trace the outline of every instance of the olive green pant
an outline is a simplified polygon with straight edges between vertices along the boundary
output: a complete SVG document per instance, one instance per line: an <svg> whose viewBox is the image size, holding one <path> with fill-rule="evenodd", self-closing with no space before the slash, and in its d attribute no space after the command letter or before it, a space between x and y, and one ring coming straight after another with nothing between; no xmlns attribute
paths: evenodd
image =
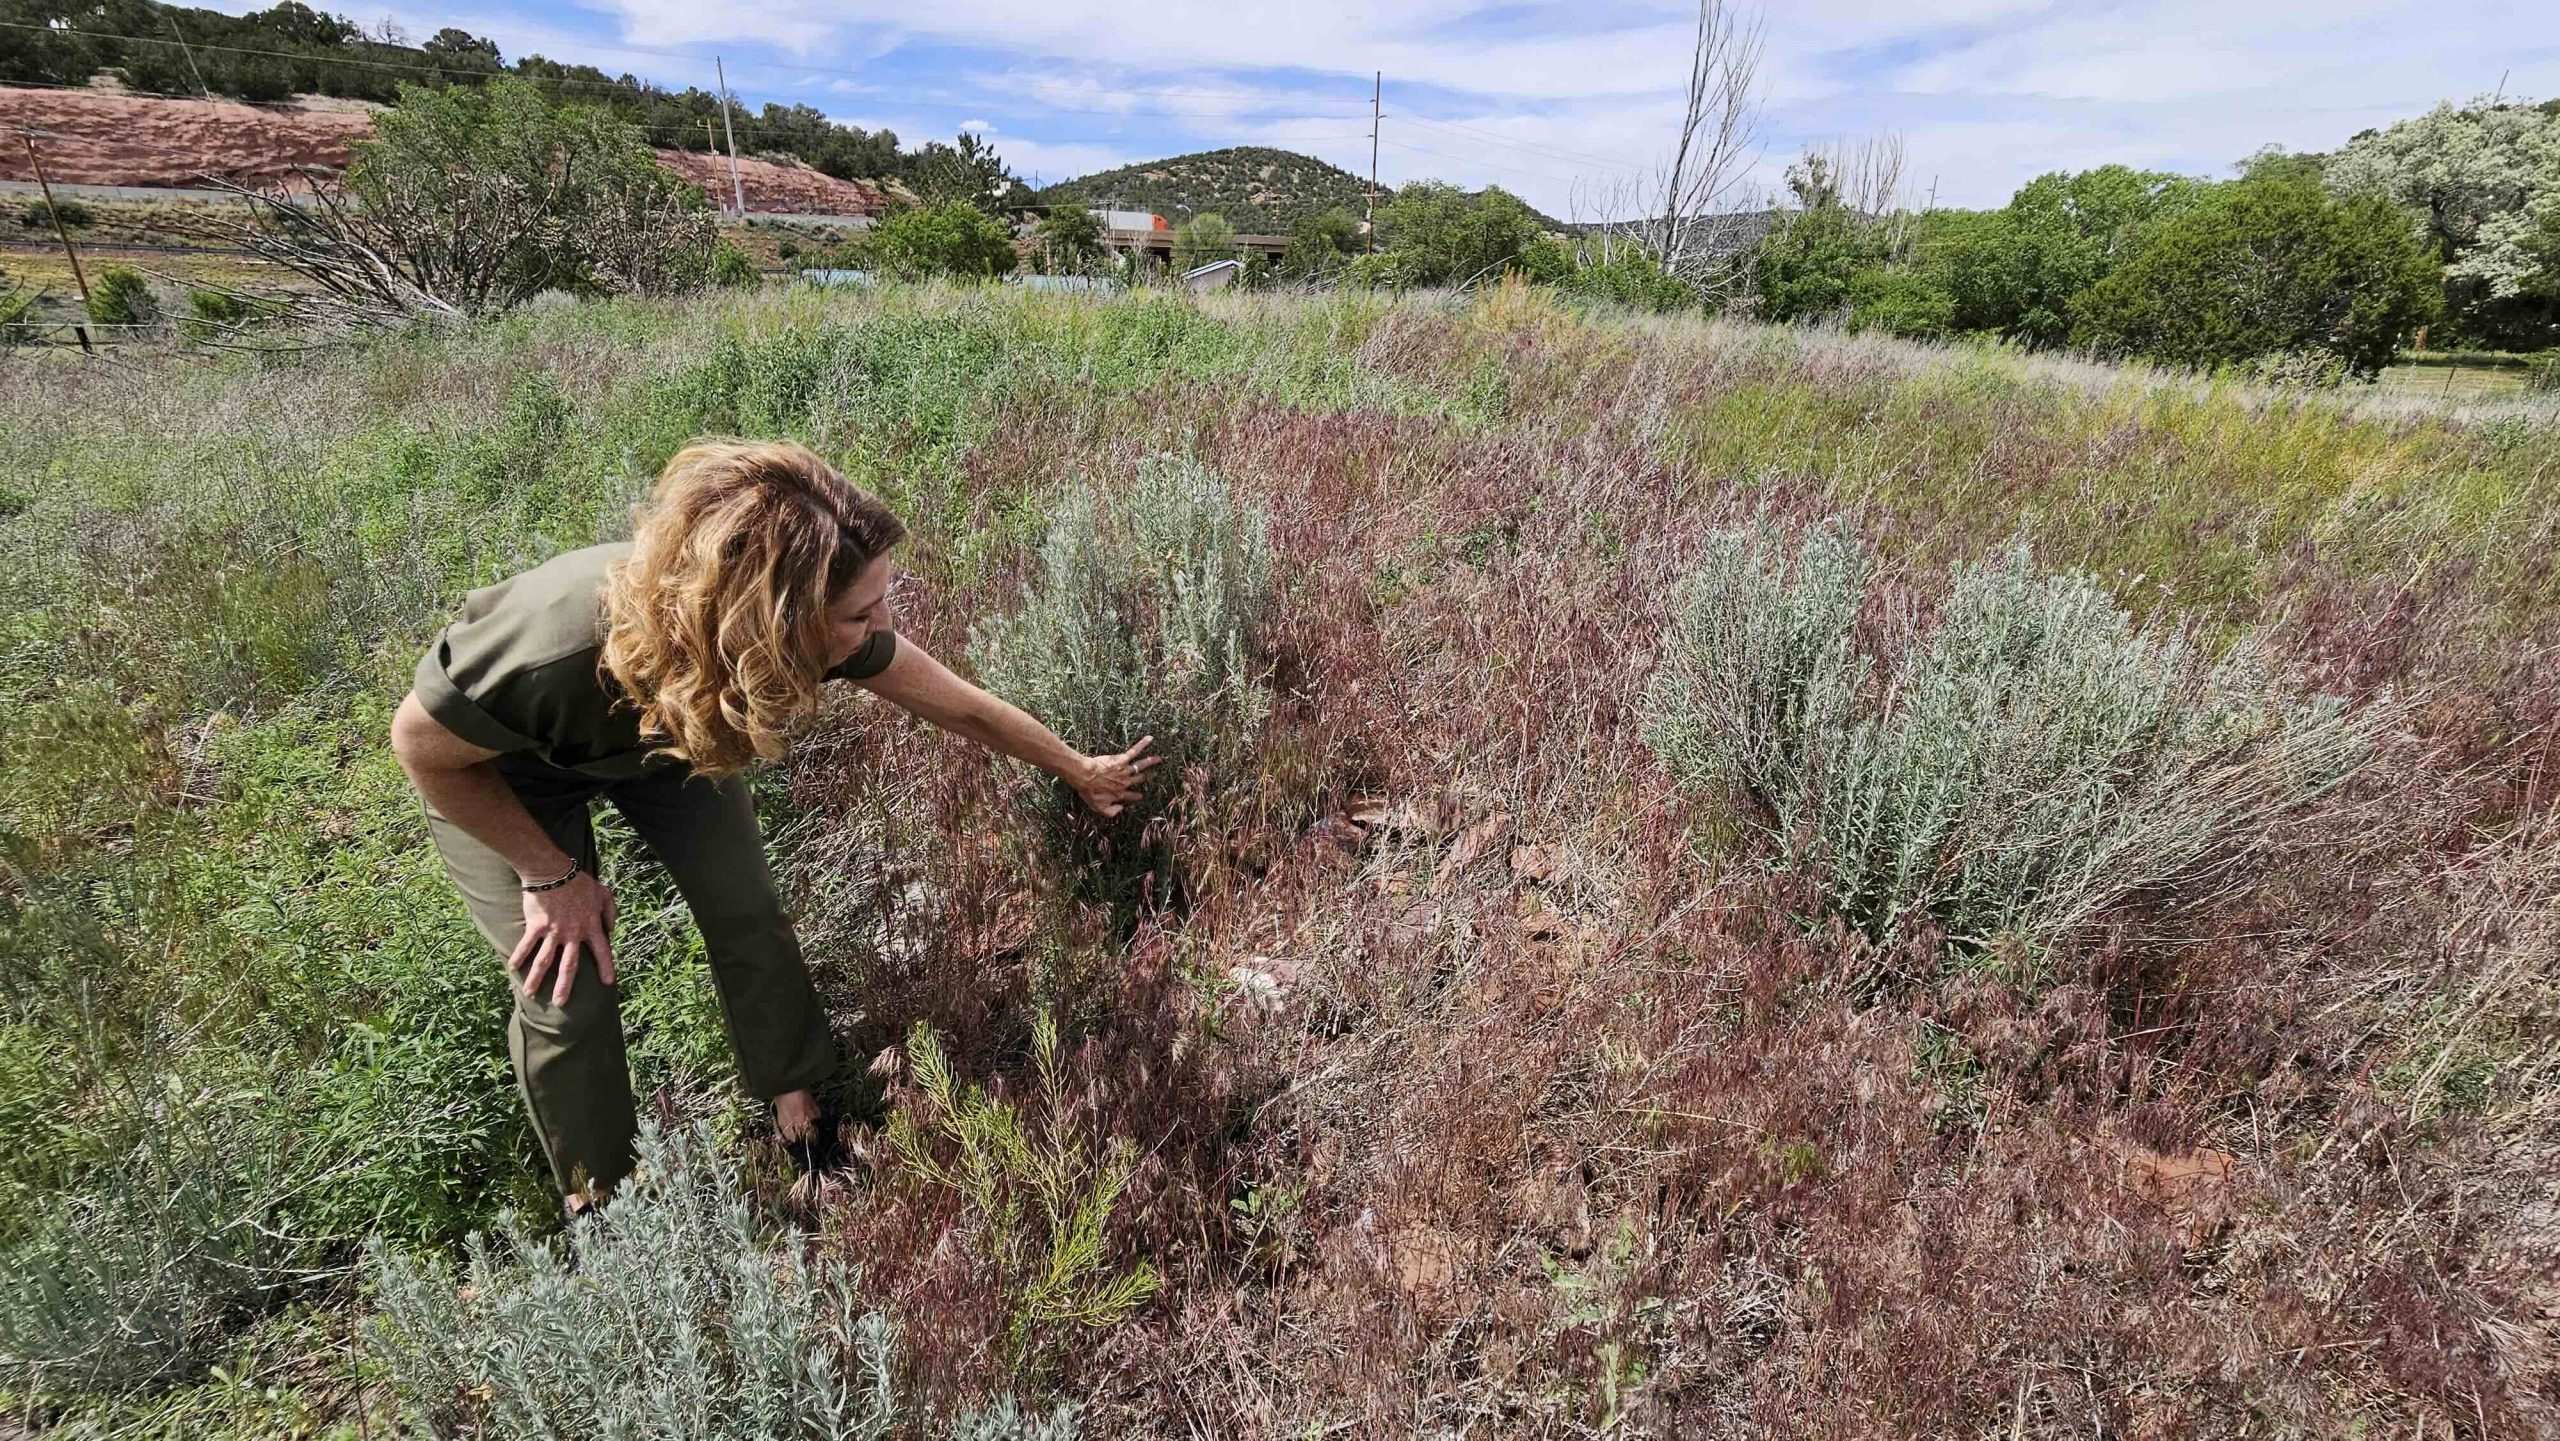
<svg viewBox="0 0 2560 1441"><path fill-rule="evenodd" d="M766 1100L820 1083L836 1065L834 1042L770 872L747 784L737 775L708 780L679 767L611 782L509 756L500 759L500 770L543 831L591 873L597 862L589 806L598 794L610 800L668 870L699 927L743 1085ZM602 983L595 957L582 954L567 1004L553 1005L548 978L537 996L526 996L515 976L510 1051L523 1098L553 1174L564 1193L610 1188L630 1171L637 1123L615 988ZM512 954L525 928L520 878L504 858L429 807L427 821L437 849L479 930L503 957Z"/></svg>

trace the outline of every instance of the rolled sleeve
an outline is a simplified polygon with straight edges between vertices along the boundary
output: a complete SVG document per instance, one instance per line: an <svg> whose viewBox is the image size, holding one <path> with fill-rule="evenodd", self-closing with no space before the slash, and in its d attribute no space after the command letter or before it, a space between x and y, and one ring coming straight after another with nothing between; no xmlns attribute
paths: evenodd
<svg viewBox="0 0 2560 1441"><path fill-rule="evenodd" d="M826 679L856 681L872 678L884 671L893 659L896 648L895 632L884 630L873 635L844 662L826 673Z"/></svg>
<svg viewBox="0 0 2560 1441"><path fill-rule="evenodd" d="M449 654L447 637L441 634L420 659L414 676L413 691L425 711L448 731L471 744L499 752L534 750L538 743L500 722L452 680L448 670Z"/></svg>

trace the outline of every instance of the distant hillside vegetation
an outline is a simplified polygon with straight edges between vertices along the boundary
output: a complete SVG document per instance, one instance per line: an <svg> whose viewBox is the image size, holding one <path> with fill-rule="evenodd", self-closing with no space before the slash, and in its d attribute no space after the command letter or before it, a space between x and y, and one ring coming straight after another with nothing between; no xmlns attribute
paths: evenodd
<svg viewBox="0 0 2560 1441"><path fill-rule="evenodd" d="M675 92L636 77L528 54L507 62L495 41L449 26L418 40L387 17L368 25L291 0L242 14L145 0L0 0L0 67L0 84L84 88L102 74L143 95L275 103L306 94L394 104L402 85L471 85L505 73L536 83L548 97L599 106L633 123L659 148L699 152L716 148L706 124L729 123L739 151L807 165L837 180L896 183L927 199L962 198L992 209L1025 203L1029 195L979 136L906 148L894 132L840 124L808 104L744 104L724 118L718 93L694 87Z"/></svg>
<svg viewBox="0 0 2560 1441"><path fill-rule="evenodd" d="M1360 177L1314 157L1270 147L1233 147L1178 156L1106 171L1052 185L1036 193L1037 203L1150 210L1177 226L1192 215L1214 210L1243 232L1284 233L1302 216L1338 206L1357 216L1362 210L1364 183Z"/></svg>

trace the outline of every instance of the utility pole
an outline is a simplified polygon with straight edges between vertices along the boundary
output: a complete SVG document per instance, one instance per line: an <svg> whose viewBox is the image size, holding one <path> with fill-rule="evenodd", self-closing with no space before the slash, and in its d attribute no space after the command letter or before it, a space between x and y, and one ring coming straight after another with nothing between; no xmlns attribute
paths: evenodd
<svg viewBox="0 0 2560 1441"><path fill-rule="evenodd" d="M184 56L199 85L200 94L209 101L212 97L203 76L183 35L176 24L173 11L163 10L164 18L172 34L177 40Z"/></svg>
<svg viewBox="0 0 2560 1441"><path fill-rule="evenodd" d="M54 228L66 254L82 299L83 322L87 319L90 305L90 293L83 270L65 229L34 144L34 130L30 128L22 130L21 137ZM85 354L95 355L85 323L74 323L74 331Z"/></svg>
<svg viewBox="0 0 2560 1441"><path fill-rule="evenodd" d="M1366 253L1375 253L1374 201L1378 187L1378 160L1380 99L1382 95L1382 71L1374 71L1373 76L1372 165L1369 187L1364 196L1364 222L1366 229Z"/></svg>
<svg viewBox="0 0 2560 1441"><path fill-rule="evenodd" d="M745 218L746 210L730 113L729 93L725 83L725 71L720 57L715 56L715 72L720 86L723 130L727 137L736 212L741 219Z"/></svg>

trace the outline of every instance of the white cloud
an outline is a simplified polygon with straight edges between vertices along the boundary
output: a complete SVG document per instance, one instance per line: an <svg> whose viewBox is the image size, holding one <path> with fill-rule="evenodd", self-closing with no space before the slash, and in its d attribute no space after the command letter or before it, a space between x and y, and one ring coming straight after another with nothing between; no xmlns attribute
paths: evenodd
<svg viewBox="0 0 2560 1441"><path fill-rule="evenodd" d="M620 27L620 41L585 38L518 12L394 17L420 35L449 22L496 38L511 56L535 50L675 84L709 84L708 48L730 53L732 85L757 96L789 89L791 72L741 59L739 49L763 41L819 65L856 70L894 52L897 74L826 80L824 90L877 102L896 94L901 136L945 136L964 124L1001 130L1007 160L1051 179L1136 159L1239 143L1285 144L1365 174L1369 73L1387 75L1379 172L1389 184L1423 175L1512 188L1553 214L1595 214L1658 160L1674 126L1694 10L1683 0L1525 10L1499 0L1401 0L1381 5L1311 4L1244 17L1227 2L1168 0L1138 8L1119 0L748 0L707 8L682 0L583 0ZM1906 136L1915 198L1937 177L1940 204L1995 204L2035 172L2116 162L2214 174L2266 143L2327 149L2364 127L2492 88L2510 65L2509 93L2560 92L2560 5L2533 0L1806 0L1768 10L1766 153L1755 179L1771 187L1796 147L1894 131Z"/></svg>
<svg viewBox="0 0 2560 1441"><path fill-rule="evenodd" d="M987 120L976 118L962 120L957 127L958 131L992 135L997 127Z"/></svg>

